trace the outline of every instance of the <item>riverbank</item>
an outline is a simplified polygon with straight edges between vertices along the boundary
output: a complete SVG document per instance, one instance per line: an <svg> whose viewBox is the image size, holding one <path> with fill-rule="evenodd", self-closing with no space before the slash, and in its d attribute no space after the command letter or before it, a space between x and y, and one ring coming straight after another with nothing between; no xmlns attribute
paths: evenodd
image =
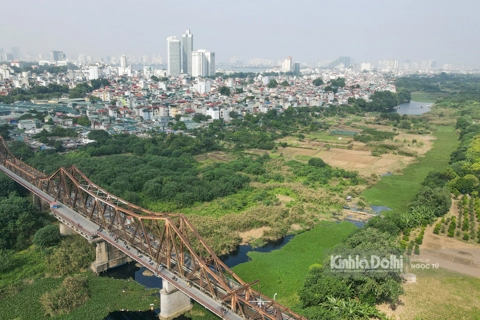
<svg viewBox="0 0 480 320"><path fill-rule="evenodd" d="M427 152L424 156L419 158L418 161L407 166L400 175L383 176L375 185L363 192L362 196L372 205L382 205L398 211L407 210L408 204L421 187L421 184L429 172L433 170L444 170L448 165L450 154L458 147L458 135L453 127L449 126L438 126L433 133L436 139L433 144L432 149Z"/></svg>
<svg viewBox="0 0 480 320"><path fill-rule="evenodd" d="M302 287L305 279L312 264L322 264L326 256L328 249L333 248L350 234L357 229L354 225L348 222L337 223L331 222L322 222L312 229L308 231L297 235L282 248L268 253L252 252L248 254L252 261L241 264L233 268L234 272L246 282L251 282L258 279L260 283L254 286L254 289L259 291L272 298L277 294L276 299L279 303L291 308L295 307L299 300L297 293Z"/></svg>

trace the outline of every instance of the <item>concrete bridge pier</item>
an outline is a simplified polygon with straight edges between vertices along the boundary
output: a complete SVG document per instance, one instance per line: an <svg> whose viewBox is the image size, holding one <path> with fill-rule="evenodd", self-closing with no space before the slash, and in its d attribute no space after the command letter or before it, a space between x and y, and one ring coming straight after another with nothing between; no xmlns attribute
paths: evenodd
<svg viewBox="0 0 480 320"><path fill-rule="evenodd" d="M190 297L189 297L179 290L169 282L162 279L162 289L160 292L160 313L159 318L162 320L170 320L175 318L191 310L193 306Z"/></svg>
<svg viewBox="0 0 480 320"><path fill-rule="evenodd" d="M95 243L96 247L96 257L95 261L91 265L91 269L97 274L112 268L131 262L132 260L131 258L121 251L113 246L102 240Z"/></svg>
<svg viewBox="0 0 480 320"><path fill-rule="evenodd" d="M60 234L65 236L68 235L74 235L78 234L71 228L63 223L60 223L59 227L60 231Z"/></svg>

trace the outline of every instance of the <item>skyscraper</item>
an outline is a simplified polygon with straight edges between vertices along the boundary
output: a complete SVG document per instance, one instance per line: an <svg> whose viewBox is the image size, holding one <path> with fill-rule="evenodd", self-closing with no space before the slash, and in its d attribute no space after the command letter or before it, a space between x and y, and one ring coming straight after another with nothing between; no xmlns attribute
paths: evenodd
<svg viewBox="0 0 480 320"><path fill-rule="evenodd" d="M122 55L120 58L120 67L122 68L126 68L127 66L127 59L126 55Z"/></svg>
<svg viewBox="0 0 480 320"><path fill-rule="evenodd" d="M175 36L167 37L167 71L170 76L179 76L181 71L181 45L180 41Z"/></svg>
<svg viewBox="0 0 480 320"><path fill-rule="evenodd" d="M13 59L11 60L19 60L21 57L20 52L20 48L17 46L15 46L11 48L11 52Z"/></svg>
<svg viewBox="0 0 480 320"><path fill-rule="evenodd" d="M50 54L50 60L53 61L62 61L66 60L66 55L61 51L51 51Z"/></svg>
<svg viewBox="0 0 480 320"><path fill-rule="evenodd" d="M214 76L215 74L215 53L213 52L206 52L206 54L205 55L208 62L208 76Z"/></svg>
<svg viewBox="0 0 480 320"><path fill-rule="evenodd" d="M185 34L182 35L182 72L188 74L188 75L192 75L192 62L193 40L193 35L191 34L189 29L187 29Z"/></svg>

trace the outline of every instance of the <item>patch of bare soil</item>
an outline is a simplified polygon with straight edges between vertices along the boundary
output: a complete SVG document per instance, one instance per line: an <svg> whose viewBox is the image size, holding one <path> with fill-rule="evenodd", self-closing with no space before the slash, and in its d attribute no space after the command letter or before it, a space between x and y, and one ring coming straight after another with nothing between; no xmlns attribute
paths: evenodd
<svg viewBox="0 0 480 320"><path fill-rule="evenodd" d="M260 228L254 229L243 232L239 232L239 236L243 239L242 240L241 244L244 245L249 243L253 240L262 238L264 234L265 231L271 230L271 228L269 227L262 227Z"/></svg>

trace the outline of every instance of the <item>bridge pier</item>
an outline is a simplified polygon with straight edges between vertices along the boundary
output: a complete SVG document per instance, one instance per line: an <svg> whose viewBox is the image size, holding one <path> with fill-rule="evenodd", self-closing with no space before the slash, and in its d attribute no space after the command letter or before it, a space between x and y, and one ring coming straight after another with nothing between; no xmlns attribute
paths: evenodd
<svg viewBox="0 0 480 320"><path fill-rule="evenodd" d="M68 235L75 235L78 233L73 230L73 229L66 225L62 223L61 222L59 226L60 234L65 236Z"/></svg>
<svg viewBox="0 0 480 320"><path fill-rule="evenodd" d="M90 268L97 274L112 268L128 263L132 261L132 259L124 253L118 249L104 241L100 241L95 243L96 247L96 259L92 263Z"/></svg>
<svg viewBox="0 0 480 320"><path fill-rule="evenodd" d="M175 318L191 310L193 306L190 298L167 281L163 279L162 284L162 289L160 292L160 313L159 318L162 320L170 320Z"/></svg>

